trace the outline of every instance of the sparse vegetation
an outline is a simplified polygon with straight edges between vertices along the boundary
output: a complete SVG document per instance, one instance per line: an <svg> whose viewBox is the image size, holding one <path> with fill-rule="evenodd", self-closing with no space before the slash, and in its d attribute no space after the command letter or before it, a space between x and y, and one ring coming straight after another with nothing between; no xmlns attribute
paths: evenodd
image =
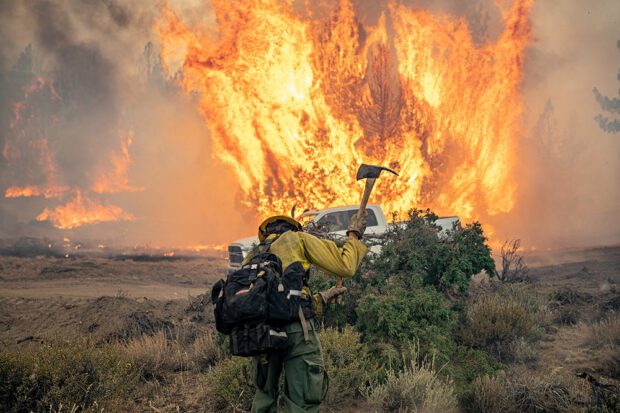
<svg viewBox="0 0 620 413"><path fill-rule="evenodd" d="M90 411L98 411L105 408L114 411L116 406L124 405L131 394L138 386L138 371L127 355L117 351L117 347L113 345L98 346L88 340L81 340L74 342L54 339L33 352L21 352L17 353L6 350L0 351L0 402L5 412Z"/></svg>
<svg viewBox="0 0 620 413"><path fill-rule="evenodd" d="M376 375L376 364L369 355L367 346L360 341L361 337L360 333L350 326L346 326L342 331L332 328L328 328L321 331L320 336L327 372L330 378L330 384L325 401L326 405L333 408L343 404L348 400L356 398L360 395L360 388Z"/></svg>
<svg viewBox="0 0 620 413"><path fill-rule="evenodd" d="M434 368L432 361L416 359L407 362L402 369L398 371L391 369L387 370L387 377L383 383L369 386L366 390L367 397L371 404L385 412L450 412L457 411L458 404L453 382L449 378L443 377Z"/></svg>
<svg viewBox="0 0 620 413"><path fill-rule="evenodd" d="M343 305L327 306L326 317L320 334L330 385L322 410L337 411L359 407L359 411L412 412L591 412L604 413L618 411L620 370L620 328L615 281L606 274L599 290L585 289L577 283L543 284L535 266L530 271L535 275L526 283L501 273L497 276L480 226L475 224L440 241L430 211L411 211L410 219L385 237L383 253L365 262L361 271L349 282ZM7 412L199 411L216 412L248 412L254 395L250 359L229 357L226 339L213 331L210 305L204 297L175 302L157 303L121 294L89 301L86 308L95 313L113 313L116 308L124 308L106 323L98 317L84 327L92 341L47 340L46 335L20 337L18 343L0 352L0 403ZM314 270L311 277L312 290L321 291L335 283L333 278ZM590 281L597 273L577 263L572 280ZM58 307L81 319L81 310L72 302L61 301ZM469 280L479 272L481 281L470 284Z"/></svg>
<svg viewBox="0 0 620 413"><path fill-rule="evenodd" d="M535 337L538 331L537 315L528 309L526 305L513 296L506 296L502 294L490 294L481 297L467 306L467 323L461 331L461 338L466 345L484 350L495 356L501 361L515 361L515 351L523 340L527 340Z"/></svg>
<svg viewBox="0 0 620 413"><path fill-rule="evenodd" d="M251 374L251 360L248 358L242 358L234 357L225 359L213 367L208 373L206 377L206 383L209 390L205 397L206 404L210 410L214 412L225 411L249 411L255 391Z"/></svg>
<svg viewBox="0 0 620 413"><path fill-rule="evenodd" d="M502 269L498 272L497 276L500 281L507 282L519 282L528 281L528 269L524 261L523 256L518 253L520 246L520 239L513 239L505 242L502 246L500 251L502 260Z"/></svg>

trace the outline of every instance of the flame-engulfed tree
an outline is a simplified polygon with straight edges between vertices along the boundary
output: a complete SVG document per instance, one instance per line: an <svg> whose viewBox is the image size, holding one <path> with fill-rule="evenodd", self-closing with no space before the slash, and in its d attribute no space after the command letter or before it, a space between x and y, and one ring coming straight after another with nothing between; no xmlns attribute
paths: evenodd
<svg viewBox="0 0 620 413"><path fill-rule="evenodd" d="M594 95L602 110L611 114L616 115L620 114L620 88L618 91L618 97L616 98L605 96L595 87L593 90ZM598 114L595 118L601 129L609 133L616 133L620 132L620 119L610 119L602 114ZM617 76L618 81L620 81L620 69ZM618 49L620 50L620 39L617 44Z"/></svg>
<svg viewBox="0 0 620 413"><path fill-rule="evenodd" d="M397 135L401 124L401 111L404 105L402 94L397 72L396 74L388 46L384 44L379 44L374 53L367 76L367 92L363 97L363 102L358 112L358 119L366 134L365 150L372 153L376 156L384 157L385 141Z"/></svg>
<svg viewBox="0 0 620 413"><path fill-rule="evenodd" d="M509 212L515 204L516 179L514 172L516 142L521 133L522 95L519 86L523 77L525 49L531 38L529 14L533 0L516 0L502 17L506 28L493 41L475 42L465 19L414 8L399 3L384 7L376 24L361 24L352 0L342 0L307 17L285 2L261 1L231 2L220 0L212 2L217 26L214 36L189 25L170 7L165 7L155 27L161 44L163 65L169 70L178 57L183 58L181 83L186 91L199 96L199 109L209 128L215 154L238 175L241 203L264 215L283 212L295 204L316 209L359 200L359 187L351 183L357 165L362 162L393 166L401 176L379 180L372 199L390 211L404 211L409 205L431 205L441 213L457 214L466 219ZM477 15L484 19L484 11L480 8Z"/></svg>

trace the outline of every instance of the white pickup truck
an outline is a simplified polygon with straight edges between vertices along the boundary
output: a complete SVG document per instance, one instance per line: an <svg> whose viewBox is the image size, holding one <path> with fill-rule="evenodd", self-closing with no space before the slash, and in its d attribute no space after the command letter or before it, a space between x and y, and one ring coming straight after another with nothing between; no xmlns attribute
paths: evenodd
<svg viewBox="0 0 620 413"><path fill-rule="evenodd" d="M325 230L329 234L336 237L346 237L346 230L351 217L357 213L359 206L353 205L317 210L306 211L296 219L306 228L310 226L315 226ZM230 244L228 248L229 256L229 270L235 270L240 268L241 263L253 246L259 243L258 236L252 236L235 241ZM368 215L365 236L380 235L384 234L392 224L388 224L387 220L380 206L376 205L368 205L366 209ZM449 217L442 217L436 220L434 223L442 229L438 232L440 237L445 237L448 232L456 229L460 229L460 222L459 218L455 216ZM381 245L376 245L370 248L372 252L376 253L380 252Z"/></svg>

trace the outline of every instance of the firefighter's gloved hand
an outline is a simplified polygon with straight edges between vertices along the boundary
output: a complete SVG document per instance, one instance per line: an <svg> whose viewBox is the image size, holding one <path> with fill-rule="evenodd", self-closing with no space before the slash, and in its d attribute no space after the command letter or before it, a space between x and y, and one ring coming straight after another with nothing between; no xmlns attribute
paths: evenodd
<svg viewBox="0 0 620 413"><path fill-rule="evenodd" d="M316 318L318 319L322 318L324 310L324 306L333 300L337 297L343 294L347 291L347 287L333 287L329 289L315 294L314 293L313 297L315 313Z"/></svg>
<svg viewBox="0 0 620 413"><path fill-rule="evenodd" d="M356 214L352 216L347 230L347 235L354 233L358 239L361 239L366 229L366 219L368 215L365 209L360 213Z"/></svg>
<svg viewBox="0 0 620 413"><path fill-rule="evenodd" d="M343 294L347 291L347 287L332 287L326 291L322 291L318 293L321 297L323 301L325 304L330 302L334 298Z"/></svg>

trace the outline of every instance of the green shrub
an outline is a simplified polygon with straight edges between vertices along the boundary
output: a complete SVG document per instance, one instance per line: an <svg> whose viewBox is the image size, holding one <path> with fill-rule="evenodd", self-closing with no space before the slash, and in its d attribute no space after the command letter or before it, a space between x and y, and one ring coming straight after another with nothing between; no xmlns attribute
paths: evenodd
<svg viewBox="0 0 620 413"><path fill-rule="evenodd" d="M32 353L11 352L7 350L0 352L0 401L6 412L43 411L69 409L84 411L107 407L112 410L130 395L131 390L137 386L138 380L137 370L115 345L96 346L90 341L69 342L58 340L54 340Z"/></svg>
<svg viewBox="0 0 620 413"><path fill-rule="evenodd" d="M405 287L398 282L394 282L379 290L370 290L359 300L357 308L358 320L357 325L368 339L380 341L406 342L415 339L424 340L428 337L427 330L435 329L447 326L453 318L447 301L440 292L431 286Z"/></svg>
<svg viewBox="0 0 620 413"><path fill-rule="evenodd" d="M447 240L438 238L439 227L432 224L438 217L428 210L424 211L414 209L409 211L409 219L398 225L394 225L386 235L386 240L379 255L370 268L375 274L375 283L383 283L387 278L402 275L406 281L415 277L421 277L425 284L432 285L443 291L450 291L457 289L461 292L465 292L472 276L484 270L492 277L496 274L495 264L481 226L476 222L450 234Z"/></svg>
<svg viewBox="0 0 620 413"><path fill-rule="evenodd" d="M342 327L353 324L360 332L373 358L381 367L375 378L382 382L389 379L381 389L389 395L400 383L426 373L411 370L411 357L407 356L413 342L417 353L435 360L444 366L442 371L457 382L449 384L452 396L466 393L469 383L480 374L494 374L500 365L481 351L467 346L459 346L456 333L459 329L458 322L465 319L463 300L472 276L484 270L491 278L496 272L494 263L480 224L475 223L450 234L447 240L438 238L439 228L432 223L437 218L429 211L411 210L408 220L391 228L383 239L381 254L365 261L356 275L345 283L349 289L340 306L328 306L325 312L325 325ZM314 292L329 288L334 282L333 278L315 270L309 279ZM411 409L405 402L404 409ZM387 401L388 407L395 404Z"/></svg>
<svg viewBox="0 0 620 413"><path fill-rule="evenodd" d="M205 395L207 405L210 411L249 411L251 406L255 391L252 379L251 370L251 358L232 357L224 360L217 364L209 370L206 376L206 385L208 389Z"/></svg>
<svg viewBox="0 0 620 413"><path fill-rule="evenodd" d="M459 345L455 349L442 369L443 373L452 378L455 382L456 389L460 400L465 403L470 399L472 382L477 378L481 376L493 376L504 367L492 357L486 353L482 351Z"/></svg>
<svg viewBox="0 0 620 413"><path fill-rule="evenodd" d="M329 389L325 401L326 406L335 407L359 396L360 387L366 383L373 375L376 369L368 353L366 345L360 342L360 333L348 325L341 331L330 328L320 331L320 337L326 369L330 379Z"/></svg>

